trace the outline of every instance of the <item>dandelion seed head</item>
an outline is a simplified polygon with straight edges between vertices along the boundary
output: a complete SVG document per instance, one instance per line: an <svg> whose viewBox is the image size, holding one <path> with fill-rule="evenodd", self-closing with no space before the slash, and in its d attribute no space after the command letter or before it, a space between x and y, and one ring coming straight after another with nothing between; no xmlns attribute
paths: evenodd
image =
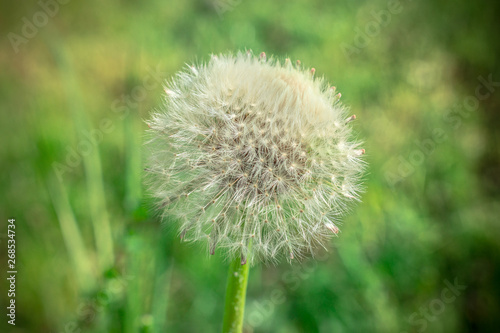
<svg viewBox="0 0 500 333"><path fill-rule="evenodd" d="M350 202L359 200L360 182L365 163L362 158L365 151L352 138L351 122L356 116L348 117L347 110L340 102L340 94L317 75L316 70L306 68L299 62L273 60L262 53L258 57L246 52L235 55L218 55L202 66L191 66L176 75L167 85L164 106L153 114L148 122L150 135L147 144L149 149L148 184L151 195L156 199L162 215L175 215L180 222L180 234L184 241L206 241L211 255L217 249L225 250L229 258L241 257L242 262L275 261L281 258L293 259L314 251L315 246L324 245L329 238L339 233L340 217L348 210Z"/></svg>

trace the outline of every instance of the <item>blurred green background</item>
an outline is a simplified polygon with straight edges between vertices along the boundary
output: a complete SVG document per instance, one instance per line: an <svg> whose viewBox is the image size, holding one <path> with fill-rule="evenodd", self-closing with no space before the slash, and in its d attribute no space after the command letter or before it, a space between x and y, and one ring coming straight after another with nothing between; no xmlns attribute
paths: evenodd
<svg viewBox="0 0 500 333"><path fill-rule="evenodd" d="M43 1L1 2L0 17L0 110L1 203L0 256L2 271L1 308L6 309L7 218L16 217L17 262L16 327L7 324L3 313L0 332L217 332L221 329L227 265L218 254L210 258L202 248L181 243L174 229L161 225L141 184L143 163L142 144L148 113L162 102L162 82L188 63L208 60L209 54L248 49L300 60L339 88L344 103L359 117L354 126L365 147L370 165L363 201L345 220L341 236L331 241L331 250L315 260L251 268L244 332L495 332L500 326L500 155L499 151L500 103L500 5L499 1L303 1L223 0L158 1Z"/></svg>

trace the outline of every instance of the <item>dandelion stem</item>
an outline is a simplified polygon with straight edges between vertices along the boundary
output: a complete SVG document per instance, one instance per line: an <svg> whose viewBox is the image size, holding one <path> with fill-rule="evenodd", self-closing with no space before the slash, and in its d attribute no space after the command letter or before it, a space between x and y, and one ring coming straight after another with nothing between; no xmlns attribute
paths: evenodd
<svg viewBox="0 0 500 333"><path fill-rule="evenodd" d="M242 260L237 257L232 261L230 265L227 283L225 307L223 325L223 333L238 333L242 332L243 325L244 311L249 269L249 263L242 264Z"/></svg>

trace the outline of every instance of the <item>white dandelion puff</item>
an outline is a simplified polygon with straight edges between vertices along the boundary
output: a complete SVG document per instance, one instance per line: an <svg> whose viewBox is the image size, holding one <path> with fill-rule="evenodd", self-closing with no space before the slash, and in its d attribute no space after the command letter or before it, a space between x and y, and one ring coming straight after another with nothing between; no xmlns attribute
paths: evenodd
<svg viewBox="0 0 500 333"><path fill-rule="evenodd" d="M365 151L351 137L351 122L357 117L349 116L339 100L341 96L334 87L329 88L324 79L317 77L315 69L304 68L300 62L293 63L288 59L283 63L268 57L263 52L256 58L249 52L236 55L212 56L208 64L191 66L177 75L165 88L166 95L164 108L153 113L148 123L150 136L147 143L150 153L147 171L149 189L163 215L175 215L180 222L180 235L183 240L207 242L208 253L213 254L219 249L227 251L229 259L240 255L242 262L271 261L284 257L291 259L313 252L317 245L325 246L326 241L339 233L340 218L347 210L350 202L359 200L360 182L365 163L362 158Z"/></svg>

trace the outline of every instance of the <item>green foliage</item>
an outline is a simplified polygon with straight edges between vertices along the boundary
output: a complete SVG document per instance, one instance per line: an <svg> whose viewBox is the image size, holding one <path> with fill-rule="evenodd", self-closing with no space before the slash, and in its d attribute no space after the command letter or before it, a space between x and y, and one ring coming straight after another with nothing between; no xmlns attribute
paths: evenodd
<svg viewBox="0 0 500 333"><path fill-rule="evenodd" d="M208 54L248 48L298 59L339 87L345 102L357 116L355 128L363 140L370 166L363 201L345 220L340 237L332 242L330 250L302 263L255 267L249 273L245 332L426 332L492 331L499 326L500 299L499 204L500 173L499 134L500 81L498 29L499 2L400 1L397 8L389 1L254 1L173 1L68 2L15 53L8 37L0 41L0 106L1 218L15 217L18 261L17 329L28 332L217 332L222 328L227 265L218 254L208 258L205 250L182 243L167 222L162 226L141 186L143 137L149 112L162 101L162 81L188 63L208 58ZM4 37L10 32L22 34L24 15L29 21L41 8L34 4L3 4L0 28ZM0 223L0 261L6 262L6 224ZM456 281L467 288L443 294ZM9 326L2 320L0 332L16 332ZM484 97L472 105L478 90ZM483 80L495 82L485 87Z"/></svg>

